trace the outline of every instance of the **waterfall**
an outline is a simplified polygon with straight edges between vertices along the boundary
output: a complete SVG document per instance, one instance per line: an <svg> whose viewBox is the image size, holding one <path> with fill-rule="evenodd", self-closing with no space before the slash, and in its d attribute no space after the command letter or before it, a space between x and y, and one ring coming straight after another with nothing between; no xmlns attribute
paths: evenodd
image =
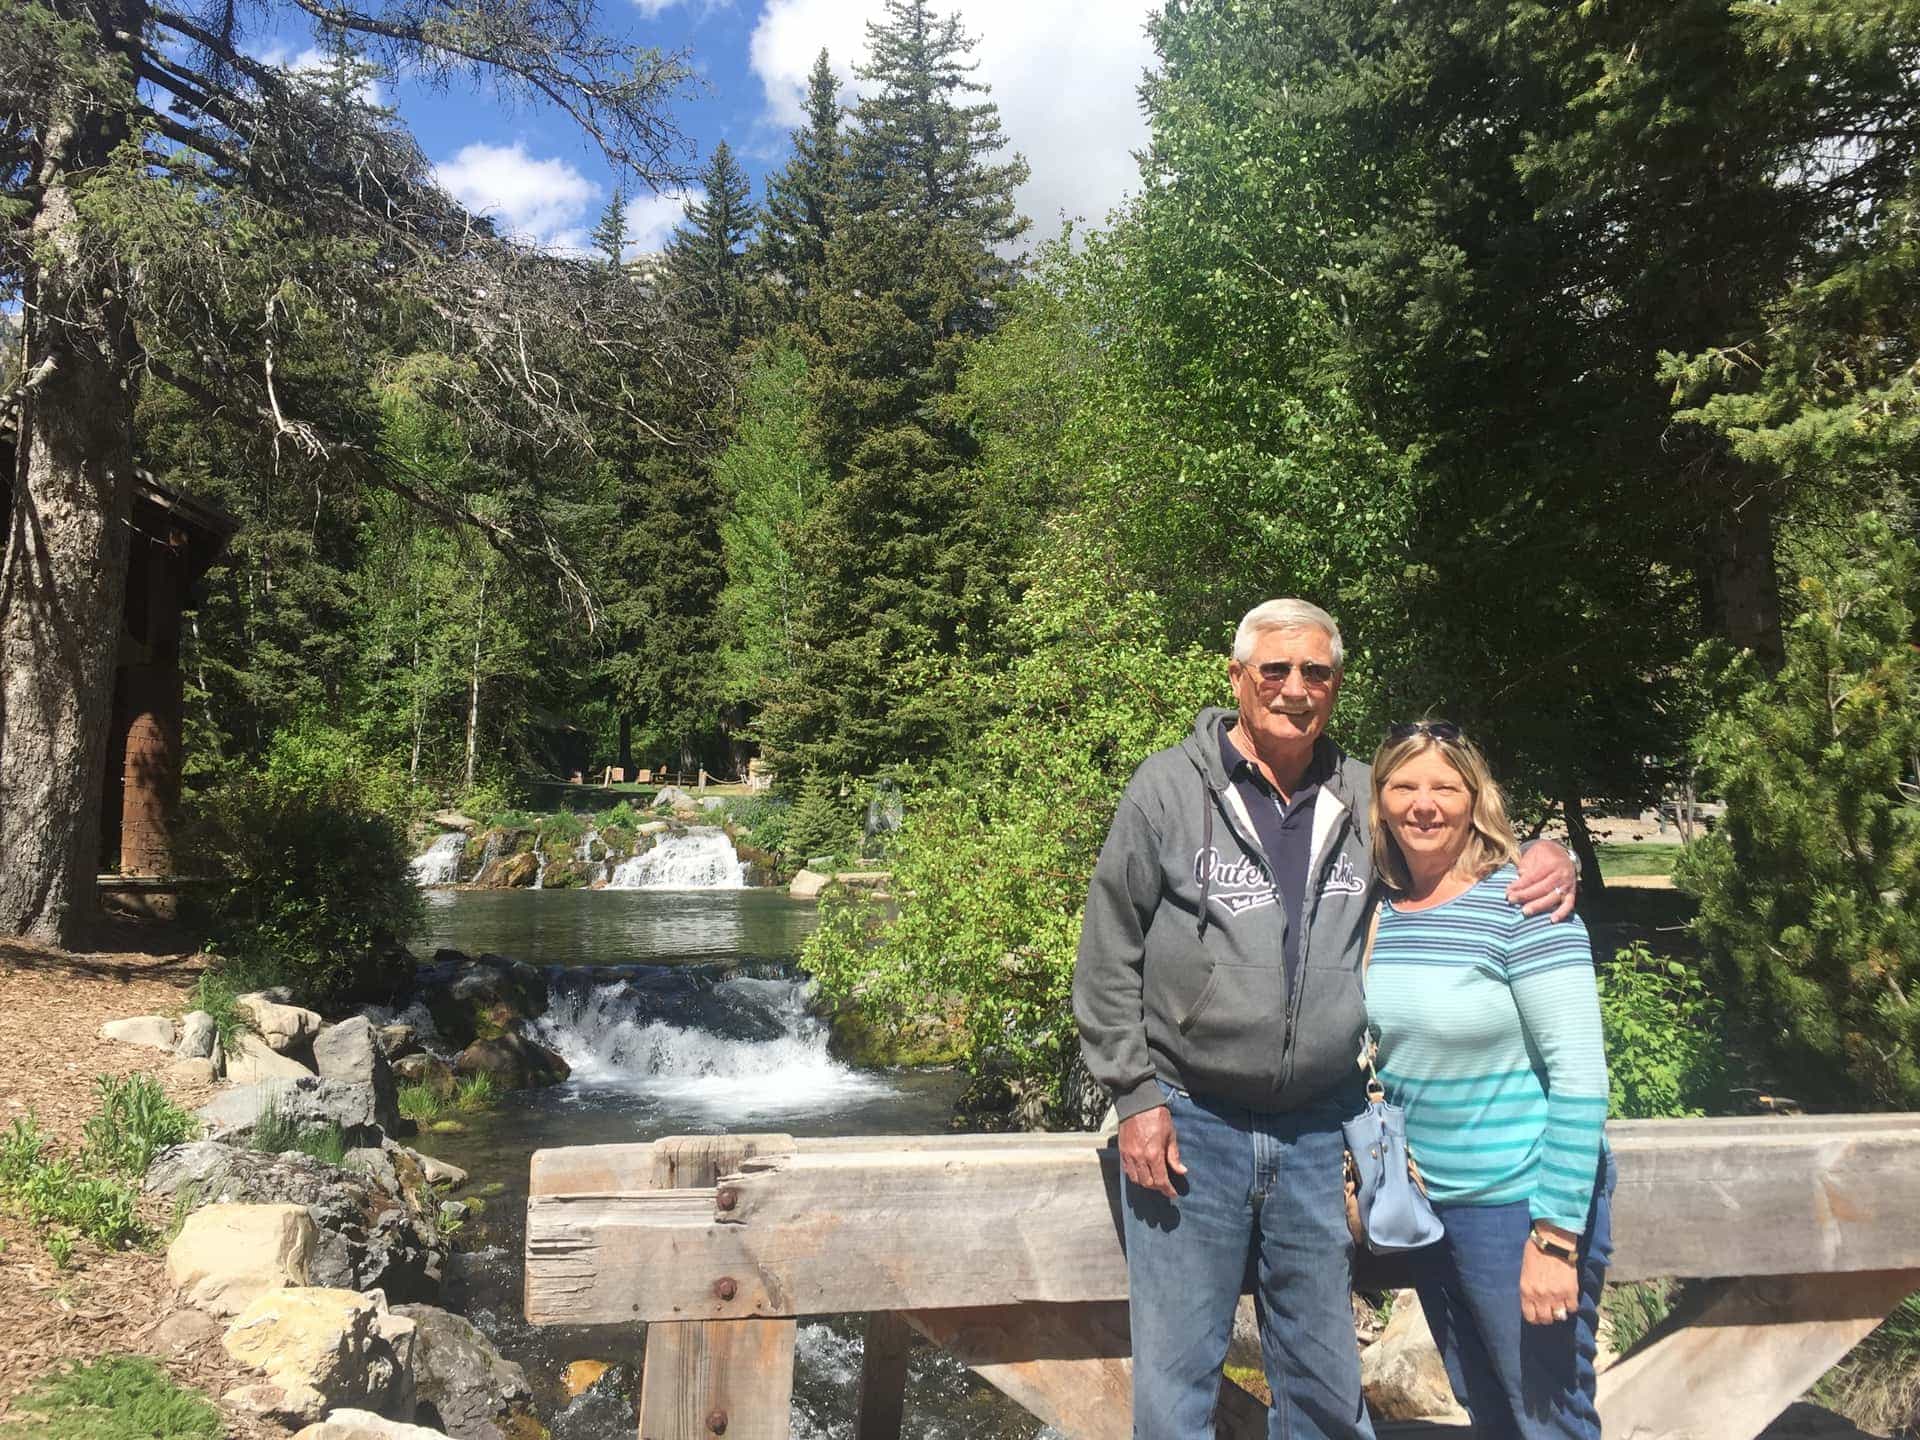
<svg viewBox="0 0 1920 1440"><path fill-rule="evenodd" d="M462 832L447 832L437 837L429 849L409 862L417 885L424 886L453 885L458 882L460 865L468 839Z"/></svg>
<svg viewBox="0 0 1920 1440"><path fill-rule="evenodd" d="M598 828L589 826L575 850L575 857L586 869L586 883L605 882L610 878L611 867L605 856L604 845L601 856L597 861L593 853L594 847L601 843Z"/></svg>
<svg viewBox="0 0 1920 1440"><path fill-rule="evenodd" d="M887 1094L893 1089L884 1078L845 1066L828 1054L828 1026L805 1009L805 981L733 975L720 978L695 967L634 967L610 981L573 972L549 971L551 990L548 1011L525 1026L534 1039L559 1053L572 1069L570 1084L587 1091L622 1092L657 1098L679 1110L695 1109L730 1122L754 1115L815 1112L823 1105Z"/></svg>
<svg viewBox="0 0 1920 1440"><path fill-rule="evenodd" d="M605 888L614 889L687 890L744 889L746 868L725 831L716 827L691 827L683 834L666 835L651 849L620 863Z"/></svg>

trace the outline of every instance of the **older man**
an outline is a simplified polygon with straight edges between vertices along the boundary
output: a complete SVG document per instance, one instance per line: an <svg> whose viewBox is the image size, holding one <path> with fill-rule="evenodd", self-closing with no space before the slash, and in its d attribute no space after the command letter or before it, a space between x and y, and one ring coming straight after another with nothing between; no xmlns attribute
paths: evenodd
<svg viewBox="0 0 1920 1440"><path fill-rule="evenodd" d="M1228 670L1237 708L1202 710L1188 739L1145 760L1129 783L1095 871L1078 955L1073 1001L1088 1067L1112 1093L1119 1116L1134 1369L1134 1440L1199 1440L1213 1435L1213 1410L1241 1283L1252 1258L1265 1368L1274 1399L1271 1440L1369 1437L1350 1309L1351 1241L1344 1222L1341 1125L1362 1103L1355 1062L1365 1021L1360 963L1374 894L1369 839L1369 770L1324 735L1342 681L1342 640L1332 616L1305 601L1284 598L1258 606L1240 621ZM1533 909L1571 910L1575 872L1570 854L1551 844L1530 848L1508 898Z"/></svg>

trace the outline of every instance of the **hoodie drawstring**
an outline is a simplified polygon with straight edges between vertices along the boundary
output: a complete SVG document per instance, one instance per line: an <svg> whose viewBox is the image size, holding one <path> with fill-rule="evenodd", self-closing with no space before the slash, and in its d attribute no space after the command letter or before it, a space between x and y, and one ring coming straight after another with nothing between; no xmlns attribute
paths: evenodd
<svg viewBox="0 0 1920 1440"><path fill-rule="evenodd" d="M1213 792L1203 776L1203 847L1201 856L1200 901L1197 929L1197 938L1204 940L1209 915L1208 904L1212 864L1214 813L1214 799Z"/></svg>

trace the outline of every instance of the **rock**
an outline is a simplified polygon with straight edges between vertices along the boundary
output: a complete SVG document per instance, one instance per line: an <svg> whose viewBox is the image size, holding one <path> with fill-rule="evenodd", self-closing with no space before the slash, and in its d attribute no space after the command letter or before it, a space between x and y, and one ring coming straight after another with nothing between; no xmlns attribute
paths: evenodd
<svg viewBox="0 0 1920 1440"><path fill-rule="evenodd" d="M465 1185L469 1175L464 1169L408 1148L407 1152L419 1166L430 1184L455 1188Z"/></svg>
<svg viewBox="0 0 1920 1440"><path fill-rule="evenodd" d="M392 1071L398 1081L407 1084L426 1086L443 1099L452 1095L457 1083L451 1066L440 1057L424 1052L401 1057L392 1064Z"/></svg>
<svg viewBox="0 0 1920 1440"><path fill-rule="evenodd" d="M356 1016L322 1030L313 1041L313 1052L317 1071L322 1079L369 1086L372 1090L378 1123L388 1130L396 1128L398 1116L393 1072L379 1044L372 1025L364 1016Z"/></svg>
<svg viewBox="0 0 1920 1440"><path fill-rule="evenodd" d="M389 1419L365 1410L347 1408L333 1410L325 1420L305 1427L296 1433L292 1440L446 1440L443 1432L418 1425Z"/></svg>
<svg viewBox="0 0 1920 1440"><path fill-rule="evenodd" d="M422 1046L414 1027L403 1022L377 1026L375 1030L376 1040L391 1063L411 1055L422 1052Z"/></svg>
<svg viewBox="0 0 1920 1440"><path fill-rule="evenodd" d="M236 1085L218 1095L196 1112L208 1128L208 1139L229 1140L250 1136L268 1109L301 1130L338 1124L351 1140L377 1127L380 1120L373 1086L320 1078L304 1072L299 1077Z"/></svg>
<svg viewBox="0 0 1920 1440"><path fill-rule="evenodd" d="M445 830L456 830L470 833L477 828L477 823L459 812L450 810L437 813L431 817L435 825Z"/></svg>
<svg viewBox="0 0 1920 1440"><path fill-rule="evenodd" d="M436 1425L457 1440L506 1440L503 1425L515 1412L525 1413L532 1396L522 1367L501 1357L492 1343L467 1320L431 1305L396 1306L395 1313L415 1322L414 1368L417 1418Z"/></svg>
<svg viewBox="0 0 1920 1440"><path fill-rule="evenodd" d="M317 1231L307 1270L308 1284L359 1290L378 1288L393 1299L426 1301L439 1298L444 1251L435 1227L422 1211L431 1198L420 1184L417 1197L406 1194L400 1175L387 1163L383 1177L332 1165L298 1152L270 1155L202 1141L163 1150L149 1169L144 1187L151 1194L184 1196L189 1207L216 1202L284 1203L304 1206ZM349 1152L383 1159L381 1150Z"/></svg>
<svg viewBox="0 0 1920 1440"><path fill-rule="evenodd" d="M569 1398L575 1398L598 1382L610 1368L609 1362L589 1359L572 1361L564 1370L562 1380L563 1387Z"/></svg>
<svg viewBox="0 0 1920 1440"><path fill-rule="evenodd" d="M697 809L694 797L682 788L674 785L667 785L660 788L654 796L651 808L656 810L670 807L676 811Z"/></svg>
<svg viewBox="0 0 1920 1440"><path fill-rule="evenodd" d="M213 1204L192 1212L167 1250L167 1277L186 1303L218 1315L233 1315L262 1294L289 1285L306 1285L318 1230L303 1206L286 1204Z"/></svg>
<svg viewBox="0 0 1920 1440"><path fill-rule="evenodd" d="M163 1080L176 1084L190 1086L211 1086L221 1078L215 1061L212 1057L176 1059L170 1062L162 1071Z"/></svg>
<svg viewBox="0 0 1920 1440"><path fill-rule="evenodd" d="M802 869L793 878L788 887L790 896L801 899L817 899L820 893L831 880L831 876L808 869Z"/></svg>
<svg viewBox="0 0 1920 1440"><path fill-rule="evenodd" d="M104 1038L120 1042L140 1045L171 1052L175 1044L175 1026L171 1018L158 1015L148 1015L107 1022L100 1027L100 1035Z"/></svg>
<svg viewBox="0 0 1920 1440"><path fill-rule="evenodd" d="M455 1062L455 1073L464 1076L483 1074L491 1076L497 1088L509 1090L535 1088L564 1081L570 1075L570 1065L555 1052L516 1033L493 1038L476 1040L459 1054Z"/></svg>
<svg viewBox="0 0 1920 1440"><path fill-rule="evenodd" d="M726 801L723 797L713 796L707 796L699 798L699 808L709 812L724 809Z"/></svg>
<svg viewBox="0 0 1920 1440"><path fill-rule="evenodd" d="M416 989L444 1043L457 1051L479 1039L492 1038L512 1031L518 1021L544 1015L550 1000L545 975L533 966L501 956L484 955L472 960L456 951L441 951L435 955L435 963L421 971Z"/></svg>
<svg viewBox="0 0 1920 1440"><path fill-rule="evenodd" d="M669 822L662 820L655 820L642 823L633 828L636 836L652 838L669 832L672 828Z"/></svg>
<svg viewBox="0 0 1920 1440"><path fill-rule="evenodd" d="M246 1034L240 1037L239 1053L227 1059L227 1075L235 1084L252 1085L264 1082L311 1077L313 1072L298 1060L274 1050L256 1034Z"/></svg>
<svg viewBox="0 0 1920 1440"><path fill-rule="evenodd" d="M1396 1292L1392 1316L1378 1339L1361 1353L1362 1382L1369 1407L1378 1421L1433 1419L1456 1423L1466 1421L1466 1413L1457 1403L1415 1291L1409 1289Z"/></svg>
<svg viewBox="0 0 1920 1440"><path fill-rule="evenodd" d="M181 1021L179 1036L174 1052L180 1059L207 1058L213 1056L218 1042L217 1026L212 1016L204 1010L194 1010L186 1014Z"/></svg>
<svg viewBox="0 0 1920 1440"><path fill-rule="evenodd" d="M321 1030L322 1018L314 1011L282 1002L272 992L262 991L240 996L235 1001L235 1010L274 1051L283 1053L312 1039Z"/></svg>
<svg viewBox="0 0 1920 1440"><path fill-rule="evenodd" d="M150 1333L146 1343L160 1356L174 1356L195 1348L222 1333L224 1327L220 1321L197 1309L183 1307L173 1311L163 1318Z"/></svg>
<svg viewBox="0 0 1920 1440"><path fill-rule="evenodd" d="M438 1209L438 1218L443 1226L457 1226L463 1224L469 1217L471 1208L466 1202L455 1200L448 1200L441 1203Z"/></svg>
<svg viewBox="0 0 1920 1440"><path fill-rule="evenodd" d="M235 1361L263 1372L285 1397L274 1412L303 1420L317 1420L329 1409L346 1406L412 1413L414 1321L390 1312L380 1291L365 1295L335 1287L275 1288L255 1298L235 1319L223 1335L223 1348Z"/></svg>

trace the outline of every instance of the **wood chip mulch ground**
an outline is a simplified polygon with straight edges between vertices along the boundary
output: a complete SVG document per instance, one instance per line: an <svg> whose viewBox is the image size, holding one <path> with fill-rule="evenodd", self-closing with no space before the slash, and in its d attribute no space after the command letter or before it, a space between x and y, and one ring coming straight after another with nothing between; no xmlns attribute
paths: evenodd
<svg viewBox="0 0 1920 1440"><path fill-rule="evenodd" d="M29 1114L65 1148L77 1148L85 1121L96 1110L95 1077L145 1071L159 1076L170 1058L157 1050L106 1040L98 1034L104 1022L145 1014L180 1014L203 963L178 935L158 926L110 926L103 922L96 948L67 953L0 938L0 1131ZM57 1267L31 1225L0 1212L0 1419L27 1386L62 1363L113 1353L155 1355L175 1379L212 1397L259 1378L231 1363L220 1347L218 1326L173 1354L161 1354L155 1336L174 1311L165 1277L163 1246L115 1254L81 1240L67 1269ZM229 1435L239 1440L270 1440L290 1432L225 1408ZM145 1200L143 1217L159 1231L173 1218L167 1202ZM170 1097L188 1109L205 1102L207 1091L169 1083Z"/></svg>

